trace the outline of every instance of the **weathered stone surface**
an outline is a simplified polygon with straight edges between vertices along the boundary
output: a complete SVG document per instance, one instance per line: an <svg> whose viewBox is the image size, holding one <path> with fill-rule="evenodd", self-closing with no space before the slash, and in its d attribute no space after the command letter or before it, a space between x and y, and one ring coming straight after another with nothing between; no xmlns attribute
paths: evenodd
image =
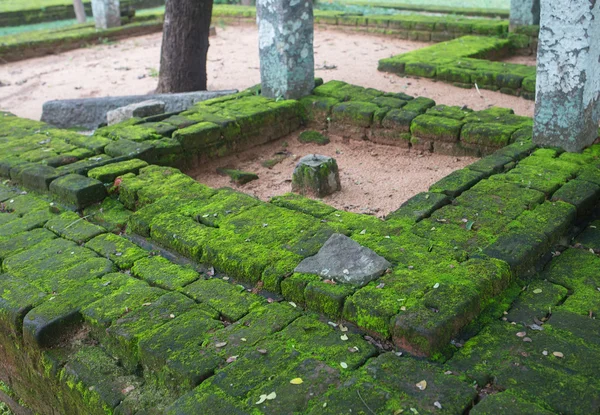
<svg viewBox="0 0 600 415"><path fill-rule="evenodd" d="M78 127L90 129L95 129L106 122L106 112L125 106L153 99L165 102L165 112L169 113L183 111L190 107L197 102L235 93L238 90L224 90L222 91L203 91L174 94L140 95L64 100L57 100L45 102L43 106L42 121L63 128Z"/></svg>
<svg viewBox="0 0 600 415"><path fill-rule="evenodd" d="M333 193L341 189L338 167L335 159L327 156L313 154L301 158L293 173L292 182L292 191L298 193L305 195L312 195L318 197L323 197Z"/></svg>
<svg viewBox="0 0 600 415"><path fill-rule="evenodd" d="M512 29L519 26L532 25L538 25L540 22L540 0L512 0L510 10L510 28Z"/></svg>
<svg viewBox="0 0 600 415"><path fill-rule="evenodd" d="M257 17L259 29L259 46L261 73L262 95L273 98L297 99L310 94L314 86L313 17L313 1L306 2L285 0L278 0L270 2L257 2Z"/></svg>
<svg viewBox="0 0 600 415"><path fill-rule="evenodd" d="M112 110L107 112L107 121L108 125L113 125L134 117L144 118L149 116L161 114L165 112L165 103L166 102L154 99L132 104Z"/></svg>
<svg viewBox="0 0 600 415"><path fill-rule="evenodd" d="M317 255L304 259L296 268L294 272L320 275L326 278L334 279L339 282L352 284L362 286L382 275L391 265L388 261L371 250L361 245L344 235L340 234L333 234L323 246Z"/></svg>
<svg viewBox="0 0 600 415"><path fill-rule="evenodd" d="M120 8L120 0L92 0L92 12L94 17L96 28L102 30L114 27L117 27L121 25Z"/></svg>
<svg viewBox="0 0 600 415"><path fill-rule="evenodd" d="M600 53L600 3L592 2L566 2L558 0L548 0L542 8L538 54L535 119L533 142L540 145L560 147L567 151L576 152L593 143L597 136L598 124L600 117L600 74L597 69Z"/></svg>

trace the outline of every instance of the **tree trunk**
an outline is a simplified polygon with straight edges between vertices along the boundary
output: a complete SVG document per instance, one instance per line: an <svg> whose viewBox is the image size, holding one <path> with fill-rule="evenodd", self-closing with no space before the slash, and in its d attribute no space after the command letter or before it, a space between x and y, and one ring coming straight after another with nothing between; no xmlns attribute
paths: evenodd
<svg viewBox="0 0 600 415"><path fill-rule="evenodd" d="M159 80L157 93L171 93L207 90L207 54L209 46L209 34L213 3L213 0L168 0L166 6L163 34Z"/></svg>
<svg viewBox="0 0 600 415"><path fill-rule="evenodd" d="M73 0L73 5L76 17L78 23L85 23L86 21L86 16L84 6L82 0Z"/></svg>

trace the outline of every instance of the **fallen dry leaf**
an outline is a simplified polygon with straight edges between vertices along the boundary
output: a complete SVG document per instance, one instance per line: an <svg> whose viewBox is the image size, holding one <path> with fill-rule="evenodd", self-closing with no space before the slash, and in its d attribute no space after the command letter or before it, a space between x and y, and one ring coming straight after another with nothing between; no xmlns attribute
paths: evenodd
<svg viewBox="0 0 600 415"><path fill-rule="evenodd" d="M300 378L295 378L290 381L290 384L299 385L303 383L303 380Z"/></svg>
<svg viewBox="0 0 600 415"><path fill-rule="evenodd" d="M426 380L424 380L422 381L417 383L416 386L418 389L422 391L426 389L427 388L427 384Z"/></svg>
<svg viewBox="0 0 600 415"><path fill-rule="evenodd" d="M559 352L553 352L553 355L558 358L562 358L564 357L563 353Z"/></svg>

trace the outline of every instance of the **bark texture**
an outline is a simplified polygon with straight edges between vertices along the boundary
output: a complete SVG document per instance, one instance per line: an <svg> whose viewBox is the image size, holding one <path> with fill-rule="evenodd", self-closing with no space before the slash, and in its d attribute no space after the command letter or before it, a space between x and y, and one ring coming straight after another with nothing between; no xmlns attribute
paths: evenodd
<svg viewBox="0 0 600 415"><path fill-rule="evenodd" d="M213 4L213 0L168 0L166 6L159 78L157 93L171 93L207 90L207 73L206 68L210 26Z"/></svg>
<svg viewBox="0 0 600 415"><path fill-rule="evenodd" d="M73 5L76 17L78 23L85 23L86 21L86 16L84 6L82 0L73 0Z"/></svg>

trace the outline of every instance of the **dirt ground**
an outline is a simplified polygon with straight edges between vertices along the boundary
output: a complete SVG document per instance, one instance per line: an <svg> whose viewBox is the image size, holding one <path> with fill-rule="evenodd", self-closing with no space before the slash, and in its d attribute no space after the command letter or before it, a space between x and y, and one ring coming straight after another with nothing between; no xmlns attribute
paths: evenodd
<svg viewBox="0 0 600 415"><path fill-rule="evenodd" d="M10 111L20 116L35 119L40 119L43 103L48 100L151 93L156 87L160 56L161 33L129 39L112 44L100 45L35 59L0 65L0 83L11 85L0 87L0 109ZM393 92L400 92L428 97L441 104L468 106L474 109L484 109L492 105L513 108L518 115L533 116L534 102L494 92L481 90L481 97L475 89L460 89L447 84L426 79L410 79L376 71L379 59L425 47L427 43L402 40L361 33L316 29L315 33L315 51L316 75L327 80L337 79L363 86ZM250 25L217 27L217 36L211 39L208 67L208 86L210 90L227 89L241 89L260 83L257 35L256 27Z"/></svg>
<svg viewBox="0 0 600 415"><path fill-rule="evenodd" d="M273 197L291 191L291 179L294 168L301 157L314 153L330 156L336 159L339 168L342 190L322 200L329 205L348 211L371 214L382 217L399 208L402 203L419 192L426 191L429 186L450 173L477 160L466 157L454 157L428 153L422 154L402 148L375 144L369 141L345 140L336 136L329 136L331 142L323 146L298 142L299 131L284 138L252 149L242 153L215 160L194 171L187 173L199 181L212 187L230 186L266 201ZM238 169L258 174L259 179L238 187L230 183L229 177L220 175L215 170L221 167ZM287 157L271 169L262 166L262 162L274 158L276 153L284 153Z"/></svg>

